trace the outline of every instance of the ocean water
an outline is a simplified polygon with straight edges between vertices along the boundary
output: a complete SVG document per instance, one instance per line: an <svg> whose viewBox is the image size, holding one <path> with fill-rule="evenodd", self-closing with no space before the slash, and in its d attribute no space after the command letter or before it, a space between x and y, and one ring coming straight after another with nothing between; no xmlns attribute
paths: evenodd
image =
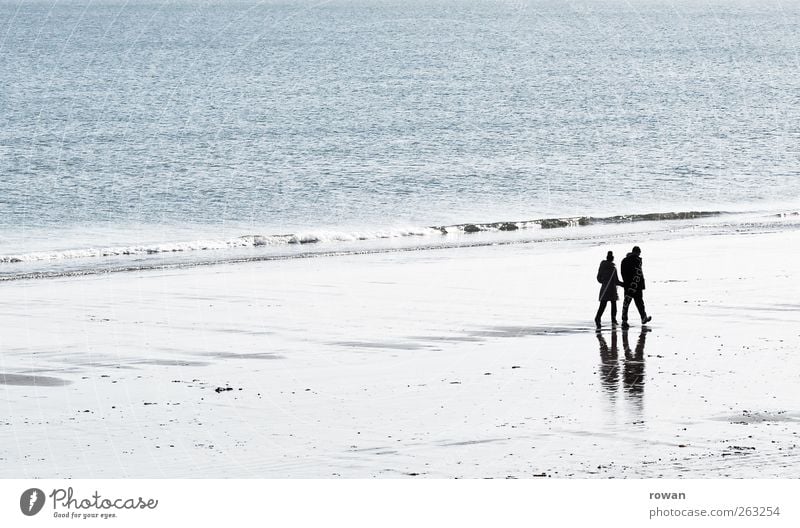
<svg viewBox="0 0 800 528"><path fill-rule="evenodd" d="M800 204L800 2L680 1L322 1L21 1L0 1L0 277L103 267L144 267L167 253L182 263L258 255L291 256L312 241L323 252L345 251L362 241L379 240L382 248L424 246L444 234L434 227L473 223L494 223L481 236L513 237L498 222L558 218L593 217L691 211L790 212ZM593 237L617 226L618 222L594 223Z"/></svg>

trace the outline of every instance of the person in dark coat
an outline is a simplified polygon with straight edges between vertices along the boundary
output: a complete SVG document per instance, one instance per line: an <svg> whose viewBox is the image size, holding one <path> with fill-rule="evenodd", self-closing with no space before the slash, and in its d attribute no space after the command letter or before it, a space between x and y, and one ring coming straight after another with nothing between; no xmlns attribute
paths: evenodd
<svg viewBox="0 0 800 528"><path fill-rule="evenodd" d="M595 319L596 327L601 328L601 318L609 301L611 304L612 325L617 326L617 319L616 321L618 295L616 288L621 285L614 262L614 256L612 251L609 251L605 260L600 263L597 275L597 281L601 284L599 298L600 304Z"/></svg>
<svg viewBox="0 0 800 528"><path fill-rule="evenodd" d="M628 327L628 311L632 300L635 303L643 324L653 320L646 313L643 297L643 291L645 288L645 281L642 269L641 249L636 245L629 254L625 257L621 263L621 270L623 285L625 289L625 298L623 303L622 318L622 324L623 328Z"/></svg>

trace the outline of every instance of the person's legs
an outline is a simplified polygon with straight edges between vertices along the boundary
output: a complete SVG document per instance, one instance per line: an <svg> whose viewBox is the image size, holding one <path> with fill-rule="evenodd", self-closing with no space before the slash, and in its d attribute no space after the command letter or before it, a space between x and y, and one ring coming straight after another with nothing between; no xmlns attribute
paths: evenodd
<svg viewBox="0 0 800 528"><path fill-rule="evenodd" d="M611 304L611 310L612 322L613 324L617 324L617 301L612 299Z"/></svg>
<svg viewBox="0 0 800 528"><path fill-rule="evenodd" d="M643 292L639 291L634 298L635 303L638 311L643 322L647 319L647 316L643 299Z"/></svg>
<svg viewBox="0 0 800 528"><path fill-rule="evenodd" d="M605 301L600 301L599 307L595 318L595 321L598 327L600 324L601 318L606 308L607 303L608 301L603 300Z"/></svg>
<svg viewBox="0 0 800 528"><path fill-rule="evenodd" d="M632 299L631 295L627 294L626 295L623 302L622 313L622 324L627 326L628 317L628 313L629 309Z"/></svg>

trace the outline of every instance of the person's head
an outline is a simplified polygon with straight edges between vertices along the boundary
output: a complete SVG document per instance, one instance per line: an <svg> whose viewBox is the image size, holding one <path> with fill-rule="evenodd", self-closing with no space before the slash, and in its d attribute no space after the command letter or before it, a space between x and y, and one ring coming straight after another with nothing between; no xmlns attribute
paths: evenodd
<svg viewBox="0 0 800 528"><path fill-rule="evenodd" d="M634 246L632 250L632 253L637 256L640 256L641 252L641 250L639 246Z"/></svg>
<svg viewBox="0 0 800 528"><path fill-rule="evenodd" d="M608 250L606 260L610 262L613 262L614 258L613 252Z"/></svg>

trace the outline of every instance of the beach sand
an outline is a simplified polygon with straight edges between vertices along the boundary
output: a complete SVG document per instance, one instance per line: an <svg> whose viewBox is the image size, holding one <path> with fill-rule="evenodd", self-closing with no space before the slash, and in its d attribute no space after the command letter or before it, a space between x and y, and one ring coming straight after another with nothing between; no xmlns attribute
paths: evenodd
<svg viewBox="0 0 800 528"><path fill-rule="evenodd" d="M426 477L431 478L797 477L800 460L800 370L799 231L744 233L653 241L616 238L610 242L546 243L317 258L4 283L0 285L0 387L4 402L0 424L0 478ZM611 330L608 312L599 335L592 324L598 289L594 274L607 249L615 250L618 263L635 241L643 247L647 307L655 319L644 333L634 311L629 331Z"/></svg>

